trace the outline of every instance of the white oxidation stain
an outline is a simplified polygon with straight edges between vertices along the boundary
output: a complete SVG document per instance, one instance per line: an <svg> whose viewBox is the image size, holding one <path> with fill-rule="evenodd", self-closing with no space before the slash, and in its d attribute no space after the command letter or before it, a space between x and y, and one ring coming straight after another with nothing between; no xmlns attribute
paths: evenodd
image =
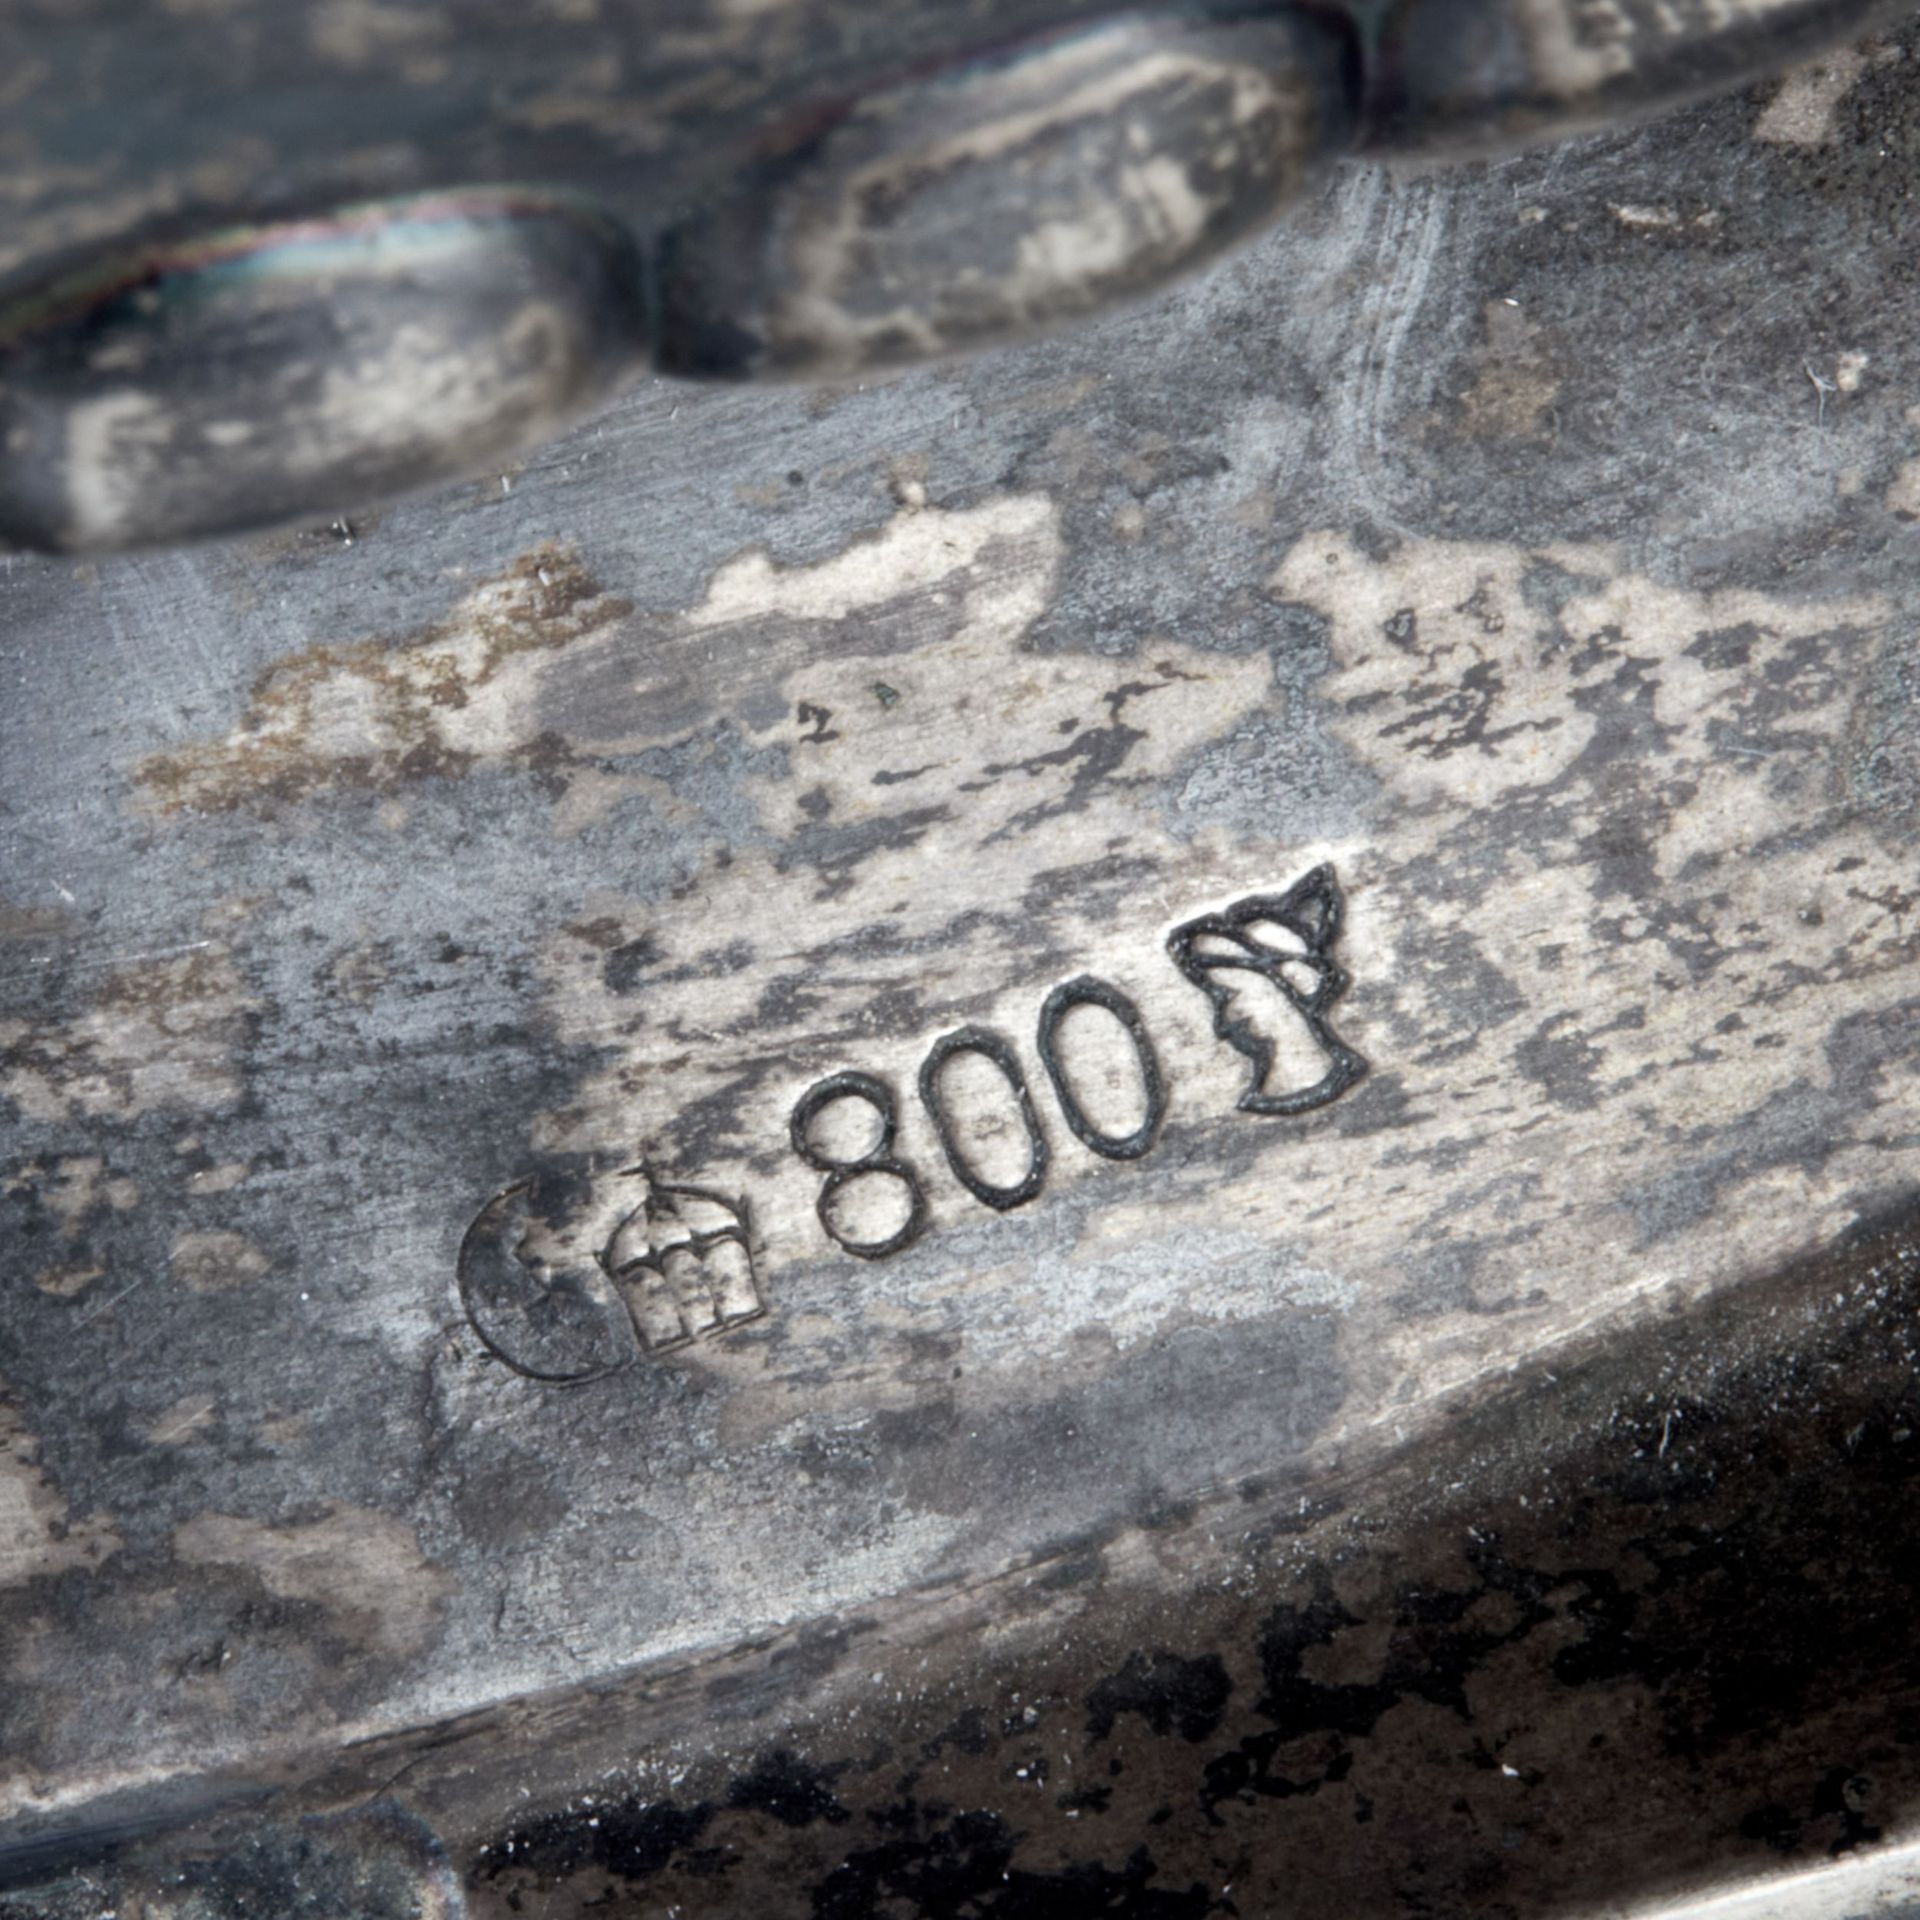
<svg viewBox="0 0 1920 1920"><path fill-rule="evenodd" d="M1867 70L1867 57L1863 51L1850 47L1789 73L1754 126L1754 138L1766 143L1801 148L1818 148L1832 143L1838 133L1837 118L1839 110Z"/></svg>
<svg viewBox="0 0 1920 1920"><path fill-rule="evenodd" d="M1523 0L1520 12L1537 70L1536 84L1571 101L1632 74L1641 63L1674 59L1676 50L1703 32L1699 16L1656 0ZM1709 10L1715 32L1757 26L1776 13L1804 11L1808 0L1718 0Z"/></svg>
<svg viewBox="0 0 1920 1920"><path fill-rule="evenodd" d="M13 1101L26 1117L49 1125L85 1120L129 1120L154 1111L210 1112L229 1108L241 1098L240 1057L248 1015L259 1005L229 955L210 941L193 951L128 961L112 970L86 1011L66 1022L0 1021L0 1096Z"/></svg>
<svg viewBox="0 0 1920 1920"><path fill-rule="evenodd" d="M413 1528L389 1515L335 1501L317 1518L281 1527L225 1514L203 1514L175 1530L172 1549L188 1565L234 1570L253 1576L271 1593L286 1600L311 1602L325 1609L344 1632L379 1652L400 1657L419 1650L432 1636L453 1580L425 1559Z"/></svg>
<svg viewBox="0 0 1920 1920"><path fill-rule="evenodd" d="M314 644L279 662L255 684L234 724L217 739L184 742L143 762L138 771L142 802L161 812L246 806L271 797L301 797L341 786L398 782L411 764L483 772L500 767L532 744L540 729L538 698L546 668L543 656L564 649L592 657L621 642L625 606L602 595L581 575L571 554L540 547L503 574L468 588L438 623L398 645L318 636Z"/></svg>
<svg viewBox="0 0 1920 1920"><path fill-rule="evenodd" d="M847 282L871 278L873 254L887 239L870 228L870 204L968 169L1003 167L1059 129L1135 115L1135 126L1149 127L1155 96L1217 90L1225 99L1216 134L1228 153L1264 115L1285 126L1305 119L1304 89L1296 76L1270 74L1188 49L1160 48L1113 65L1109 45L1130 31L1124 24L1108 32L1071 37L1019 64L1017 94L993 117L927 138L922 147L890 145L877 159L849 173L832 209L800 227L790 246L790 270L771 323L773 335L806 340L816 350L857 365L871 341L910 337L919 353L935 355L953 346L936 321L907 299L880 312L849 306ZM1195 255L1237 178L1230 164L1214 197L1208 197L1182 162L1149 152L1138 154L1078 202L1062 206L1015 241L1011 272L991 288L993 309L1042 321L1091 302L1102 283L1121 273L1137 278L1148 261L1169 267ZM907 143L920 136L909 112L902 116Z"/></svg>
<svg viewBox="0 0 1920 1920"><path fill-rule="evenodd" d="M66 537L78 547L110 546L125 538L128 528L138 524L148 488L165 483L165 462L179 426L155 395L128 387L75 407L67 423L65 455L71 518Z"/></svg>
<svg viewBox="0 0 1920 1920"><path fill-rule="evenodd" d="M113 1528L98 1515L84 1520L74 1516L40 1469L38 1444L24 1426L0 1382L0 1590L32 1580L46 1579L73 1568L96 1565L121 1544Z"/></svg>
<svg viewBox="0 0 1920 1920"><path fill-rule="evenodd" d="M761 552L748 553L715 574L703 602L685 616L689 633L718 633L775 617L819 623L846 623L923 595L952 591L964 609L963 634L1016 641L1044 611L1060 551L1056 512L1045 496L1014 496L959 512L910 506L873 536L814 566L780 570ZM1001 563L976 579L974 569L997 548Z"/></svg>
<svg viewBox="0 0 1920 1920"><path fill-rule="evenodd" d="M1902 463L1886 493L1885 503L1889 511L1905 521L1920 520L1920 456ZM1910 427L1920 430L1920 405L1906 409L1905 420Z"/></svg>
<svg viewBox="0 0 1920 1920"><path fill-rule="evenodd" d="M402 325L356 360L323 369L316 405L283 421L282 464L291 473L325 476L349 460L431 458L439 470L458 471L508 454L531 437L553 429L569 413L589 375L586 344L574 319L552 302L529 301L493 338L464 342L461 352L449 352L446 336L426 326Z"/></svg>
<svg viewBox="0 0 1920 1920"><path fill-rule="evenodd" d="M443 328L409 320L382 331L370 324L346 324L336 353L287 363L274 387L244 395L273 421L273 458L278 475L317 486L333 480L351 492L371 469L416 483L425 475L472 470L551 432L575 410L595 380L593 345L580 319L555 302L529 299L491 332L454 342ZM72 405L65 418L62 450L69 504L63 536L75 549L107 548L157 536L170 526L168 500L185 474L215 475L254 434L254 424L238 417L199 424L169 406L162 383L141 385L136 352L122 342L103 349L96 370L125 373L126 381ZM233 324L215 303L211 327Z"/></svg>

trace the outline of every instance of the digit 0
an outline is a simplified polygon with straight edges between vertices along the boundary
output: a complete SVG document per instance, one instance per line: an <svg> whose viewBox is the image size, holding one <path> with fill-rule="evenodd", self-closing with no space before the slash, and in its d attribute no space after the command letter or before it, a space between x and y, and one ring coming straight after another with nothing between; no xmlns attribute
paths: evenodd
<svg viewBox="0 0 1920 1920"><path fill-rule="evenodd" d="M859 1258L877 1260L899 1253L917 1241L929 1223L925 1196L915 1171L893 1152L898 1132L898 1102L891 1088L872 1074L846 1070L817 1083L798 1101L790 1122L792 1148L805 1164L827 1175L817 1201L817 1214L828 1237L844 1251ZM879 1239L852 1239L836 1224L834 1202L858 1180L875 1177L896 1180L907 1189L907 1219L894 1233ZM823 1150L813 1139L813 1125L828 1108L843 1101L857 1101L872 1107L879 1119L879 1136L874 1145L856 1157L836 1157Z"/></svg>
<svg viewBox="0 0 1920 1920"><path fill-rule="evenodd" d="M994 1210L1007 1211L1026 1203L1040 1193L1050 1160L1049 1147L1039 1125L1026 1079L1010 1043L989 1028L967 1027L939 1038L930 1050L919 1073L919 1090L954 1175L973 1196ZM1027 1137L1029 1153L1028 1169L1017 1183L1001 1186L982 1179L967 1159L942 1093L941 1074L948 1062L964 1053L975 1053L990 1062L1010 1084Z"/></svg>
<svg viewBox="0 0 1920 1920"><path fill-rule="evenodd" d="M1075 1136L1095 1153L1114 1160L1138 1159L1152 1150L1168 1110L1168 1093L1153 1044L1136 1004L1120 990L1092 976L1081 976L1054 989L1043 1005L1039 1019L1037 1045L1063 1115ZM1135 1049L1145 1107L1142 1122L1130 1135L1109 1134L1095 1125L1070 1083L1059 1042L1060 1027L1070 1013L1082 1006L1100 1008L1121 1025Z"/></svg>

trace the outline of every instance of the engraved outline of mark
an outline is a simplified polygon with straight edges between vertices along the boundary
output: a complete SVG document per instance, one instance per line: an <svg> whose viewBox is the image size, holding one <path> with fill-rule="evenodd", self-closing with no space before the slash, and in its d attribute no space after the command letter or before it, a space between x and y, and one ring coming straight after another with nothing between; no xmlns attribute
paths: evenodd
<svg viewBox="0 0 1920 1920"><path fill-rule="evenodd" d="M1182 976L1206 994L1212 1006L1214 1034L1254 1064L1250 1084L1237 1103L1239 1111L1267 1115L1298 1115L1330 1104L1366 1076L1369 1064L1336 1036L1329 1022L1330 1010L1350 985L1350 976L1330 957L1344 917L1344 896L1331 864L1321 864L1281 895L1251 895L1219 913L1205 915L1177 927L1168 937L1166 949ZM1277 1048L1250 1020L1233 1015L1233 992L1218 976L1245 971L1272 984L1299 1017L1330 1063L1326 1072L1313 1086L1277 1095L1260 1091L1274 1068ZM1259 939L1250 929L1263 924L1281 928L1302 944L1303 952L1291 952ZM1290 975L1292 969L1303 969L1315 977L1312 991L1302 991Z"/></svg>

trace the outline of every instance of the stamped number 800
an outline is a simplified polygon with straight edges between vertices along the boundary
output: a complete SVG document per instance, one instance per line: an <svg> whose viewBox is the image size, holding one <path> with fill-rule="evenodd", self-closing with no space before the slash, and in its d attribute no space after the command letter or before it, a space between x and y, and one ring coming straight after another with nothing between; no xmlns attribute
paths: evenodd
<svg viewBox="0 0 1920 1920"><path fill-rule="evenodd" d="M826 1175L816 1206L825 1233L847 1253L866 1259L884 1259L914 1244L930 1224L925 1192L915 1168L897 1152L900 1115L897 1097L889 1084L866 1072L845 1071L818 1082L797 1103L791 1119L792 1148L807 1165ZM1063 1117L1072 1133L1094 1152L1115 1160L1140 1159L1154 1146L1167 1110L1167 1092L1155 1049L1136 1005L1120 989L1088 975L1058 986L1042 1005L1036 1045ZM918 1072L919 1093L953 1175L970 1194L995 1211L1010 1211L1040 1194L1050 1163L1050 1148L1039 1122L1026 1076L1011 1042L991 1028L969 1026L943 1036L932 1045ZM1069 1014L1086 1005L1112 1014L1134 1045L1146 1110L1138 1127L1123 1136L1104 1131L1095 1123L1070 1082L1059 1045L1060 1028ZM948 1064L966 1053L985 1059L1008 1082L1026 1138L1028 1159L1020 1178L1008 1183L991 1182L971 1163L942 1086ZM845 1231L836 1216L836 1203L855 1182L878 1177L899 1183L906 1193L906 1216L898 1228L881 1238L856 1238ZM814 1139L815 1122L826 1109L848 1100L870 1106L879 1126L871 1145L858 1154L836 1154Z"/></svg>

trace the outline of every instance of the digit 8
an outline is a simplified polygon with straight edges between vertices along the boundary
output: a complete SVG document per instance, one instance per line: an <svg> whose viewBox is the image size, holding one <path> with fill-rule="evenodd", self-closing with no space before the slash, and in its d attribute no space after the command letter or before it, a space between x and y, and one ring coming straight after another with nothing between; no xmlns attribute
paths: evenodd
<svg viewBox="0 0 1920 1920"><path fill-rule="evenodd" d="M927 1200L916 1173L894 1153L899 1121L898 1099L891 1088L877 1077L860 1071L843 1071L816 1084L798 1102L791 1117L791 1144L801 1161L828 1176L818 1196L817 1212L824 1231L845 1253L875 1261L895 1255L915 1243L928 1226ZM890 1176L904 1183L909 1195L908 1218L893 1234L877 1241L848 1238L835 1224L831 1209L836 1196L858 1179L870 1175ZM870 1105L880 1118L878 1141L858 1158L835 1158L822 1151L811 1138L811 1126L824 1110L842 1100L858 1100Z"/></svg>

